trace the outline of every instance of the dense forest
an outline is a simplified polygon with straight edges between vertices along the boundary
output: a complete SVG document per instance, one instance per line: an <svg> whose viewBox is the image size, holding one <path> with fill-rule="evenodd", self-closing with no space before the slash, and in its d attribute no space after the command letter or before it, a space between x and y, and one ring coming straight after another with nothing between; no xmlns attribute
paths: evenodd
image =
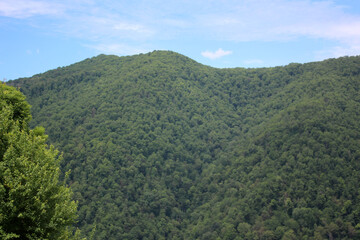
<svg viewBox="0 0 360 240"><path fill-rule="evenodd" d="M252 69L239 68L219 69L202 65L180 54L167 51L155 51L151 53L124 57L102 55L31 77L7 82L21 90L31 105L32 120L29 125L44 127L50 143L63 152L62 173L71 170L66 181L74 193L73 198L78 204L78 219L76 225L86 236L95 228L93 239L352 239L360 237L360 57L346 57L305 64L294 63L280 67Z"/></svg>

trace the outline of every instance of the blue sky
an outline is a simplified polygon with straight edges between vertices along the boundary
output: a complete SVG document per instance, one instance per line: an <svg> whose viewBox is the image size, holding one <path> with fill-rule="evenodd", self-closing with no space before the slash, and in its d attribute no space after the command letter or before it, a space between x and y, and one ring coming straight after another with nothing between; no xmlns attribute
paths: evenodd
<svg viewBox="0 0 360 240"><path fill-rule="evenodd" d="M55 68L65 66L102 53L123 56L149 52L155 50L172 50L185 55L203 64L218 67L264 67L284 65L293 62L303 63L348 55L360 55L360 0L354 0L223 0L166 0L134 0L130 1L116 0L0 0L0 80L27 77Z"/></svg>

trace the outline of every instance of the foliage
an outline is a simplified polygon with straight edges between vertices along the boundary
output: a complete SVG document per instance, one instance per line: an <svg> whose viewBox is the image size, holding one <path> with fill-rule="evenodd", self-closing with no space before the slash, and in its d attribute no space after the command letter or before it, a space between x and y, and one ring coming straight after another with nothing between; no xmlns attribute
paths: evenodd
<svg viewBox="0 0 360 240"><path fill-rule="evenodd" d="M44 128L39 127L29 131L28 123L31 118L30 113L30 106L26 103L25 98L20 92L11 87L1 84L0 87L0 146L0 239L68 239L71 235L67 228L75 222L76 204L71 198L71 190L58 182L59 174L59 160L58 153L53 147L47 148L45 144L46 137Z"/></svg>
<svg viewBox="0 0 360 240"><path fill-rule="evenodd" d="M359 237L360 203L359 199L360 117L360 57L347 57L306 64L292 64L282 67L255 69L217 69L201 65L179 54L165 51L156 51L151 53L127 57L101 55L70 66L50 71L33 77L9 82L21 89L32 105L33 125L45 126L51 143L64 152L63 171L72 170L68 180L74 192L74 199L79 202L79 220L76 226L88 233L96 222L95 239L350 239Z"/></svg>

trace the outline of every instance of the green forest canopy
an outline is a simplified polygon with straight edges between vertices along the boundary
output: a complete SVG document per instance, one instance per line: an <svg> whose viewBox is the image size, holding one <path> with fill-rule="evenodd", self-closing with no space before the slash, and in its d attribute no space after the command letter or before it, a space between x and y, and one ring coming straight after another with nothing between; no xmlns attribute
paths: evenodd
<svg viewBox="0 0 360 240"><path fill-rule="evenodd" d="M32 130L29 129L28 124L31 118L29 105L25 100L25 96L14 88L1 83L0 86L0 239L68 239L72 237L71 232L68 227L75 223L76 215L76 204L71 198L71 190L63 184L59 182L59 161L58 152L51 145L49 149L45 143L47 137L44 133L44 128L39 127Z"/></svg>
<svg viewBox="0 0 360 240"><path fill-rule="evenodd" d="M88 234L96 224L94 239L352 239L360 236L360 198L359 193L360 161L360 93L360 57L346 57L305 64L292 64L282 67L251 69L218 69L205 66L177 53L166 51L155 51L151 53L125 57L100 55L72 65L8 83L21 89L32 106L32 126L44 126L49 136L49 142L65 153L61 165L63 172L72 169L68 181L79 204L79 218L76 226Z"/></svg>

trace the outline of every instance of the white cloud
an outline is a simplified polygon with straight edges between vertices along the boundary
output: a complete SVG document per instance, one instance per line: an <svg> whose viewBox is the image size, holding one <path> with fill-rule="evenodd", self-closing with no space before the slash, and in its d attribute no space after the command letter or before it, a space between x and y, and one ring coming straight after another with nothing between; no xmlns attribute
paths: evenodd
<svg viewBox="0 0 360 240"><path fill-rule="evenodd" d="M323 60L329 58L335 58L343 56L349 56L360 55L360 43L359 45L355 45L347 46L348 45L340 46L336 46L328 49L317 51L315 54L315 60L319 60L317 61Z"/></svg>
<svg viewBox="0 0 360 240"><path fill-rule="evenodd" d="M217 51L213 52L209 51L205 51L200 54L205 57L213 60L219 58L220 58L227 55L232 54L232 51L225 51L221 48L220 47Z"/></svg>
<svg viewBox="0 0 360 240"><path fill-rule="evenodd" d="M351 55L358 54L358 46L360 46L360 15L347 13L345 7L337 5L335 1L329 0L242 0L202 1L204 0L162 1L158 0L146 1L139 0L127 1L108 0L104 1L96 0L0 0L0 16L16 18L27 18L35 16L44 16L37 23L35 18L31 24L42 27L46 32L66 35L66 37L80 39L94 46L103 46L102 49L110 49L104 47L108 42L115 49L121 49L116 46L132 41L131 46L142 45L146 42L165 41L175 41L180 39L193 40L206 39L214 41L246 42L289 41L305 38L310 39L320 39L333 41L338 44L338 48L328 49L326 54L334 54L347 53ZM215 52L206 51L201 53L204 57L215 59L232 53L220 49Z"/></svg>
<svg viewBox="0 0 360 240"><path fill-rule="evenodd" d="M117 15L103 13L104 16L97 16L99 15L91 16L84 15L78 16L71 16L59 26L58 31L66 34L71 37L76 37L93 41L102 42L108 42L111 40L117 42L125 39L135 41L139 41L147 39L151 37L155 33L152 29L148 27L143 24L130 21L122 18Z"/></svg>
<svg viewBox="0 0 360 240"><path fill-rule="evenodd" d="M328 51L332 52L334 57L342 53L346 53L349 55L355 55L359 54L358 48L360 41L360 16L355 14L345 13L346 7L342 6L336 5L334 1L286 0L251 0L237 1L225 0L212 11L204 12L200 12L197 24L202 27L198 29L199 34L203 34L209 38L226 41L239 42L244 42L255 41L259 42L280 41L293 41L299 39L319 39L337 42L340 47Z"/></svg>
<svg viewBox="0 0 360 240"><path fill-rule="evenodd" d="M351 17L343 12L342 8L329 1L290 0L274 0L270 1L264 0L245 0L240 2L224 1L228 3L233 2L233 7L226 10L222 10L200 14L199 20L203 26L210 29L218 37L226 40L243 41L269 41L286 40L301 36L330 38L328 37L343 37L354 36L353 32L359 32L357 28L360 17ZM350 31L344 31L344 29L350 29Z"/></svg>
<svg viewBox="0 0 360 240"><path fill-rule="evenodd" d="M33 55L33 53L40 54L40 50L38 49L37 49L34 51L30 49L28 49L25 51L27 55Z"/></svg>
<svg viewBox="0 0 360 240"><path fill-rule="evenodd" d="M123 30L127 31L127 30L131 31L140 32L145 31L143 27L139 24L132 24L124 23L120 22L122 23L118 23L113 26L114 30Z"/></svg>
<svg viewBox="0 0 360 240"><path fill-rule="evenodd" d="M44 2L46 1L23 0L2 0L0 3L0 16L10 17L15 18L26 18L31 17L37 15L58 15L62 13L64 9L62 5L54 3Z"/></svg>

